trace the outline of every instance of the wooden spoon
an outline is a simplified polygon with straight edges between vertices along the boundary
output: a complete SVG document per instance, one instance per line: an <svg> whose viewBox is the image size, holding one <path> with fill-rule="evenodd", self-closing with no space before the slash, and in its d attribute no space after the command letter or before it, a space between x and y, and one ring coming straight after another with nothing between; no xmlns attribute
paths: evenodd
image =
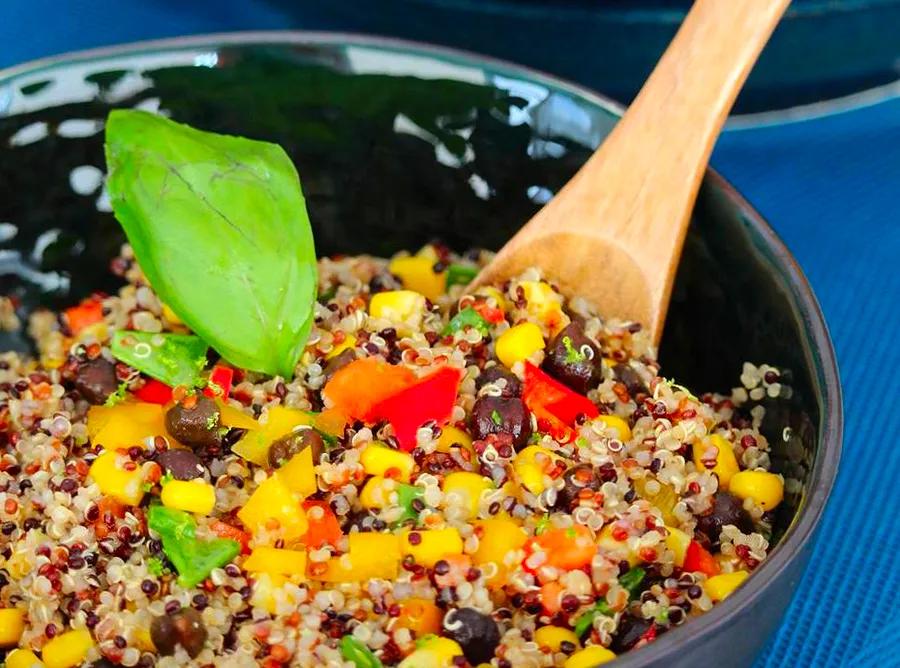
<svg viewBox="0 0 900 668"><path fill-rule="evenodd" d="M603 316L640 322L651 332L655 344L659 341L690 215L713 146L737 94L790 0L696 0L676 35L639 94L602 145L563 188L501 250L476 278L472 285L503 281L535 265L568 296L580 295L592 302Z"/></svg>

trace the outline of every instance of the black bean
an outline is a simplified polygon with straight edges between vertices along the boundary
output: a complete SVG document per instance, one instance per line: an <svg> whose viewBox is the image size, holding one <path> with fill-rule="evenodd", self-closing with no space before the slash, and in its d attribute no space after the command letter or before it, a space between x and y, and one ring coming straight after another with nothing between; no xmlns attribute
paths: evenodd
<svg viewBox="0 0 900 668"><path fill-rule="evenodd" d="M102 357L80 363L77 369L74 381L75 389L90 403L96 405L103 404L111 394L117 390L119 383L117 378L114 364Z"/></svg>
<svg viewBox="0 0 900 668"><path fill-rule="evenodd" d="M581 394L585 394L599 381L601 370L601 353L597 346L584 332L578 324L571 323L556 335L548 347L542 368L549 374Z"/></svg>
<svg viewBox="0 0 900 668"><path fill-rule="evenodd" d="M176 645L180 644L191 658L195 658L202 650L208 635L200 614L192 608L184 608L170 615L157 617L151 622L150 632L152 640L160 655L166 656L174 653Z"/></svg>
<svg viewBox="0 0 900 668"><path fill-rule="evenodd" d="M636 617L627 613L621 617L615 633L613 634L612 641L609 647L615 654L620 654L631 649L638 643L642 636L647 633L654 624L652 620Z"/></svg>
<svg viewBox="0 0 900 668"><path fill-rule="evenodd" d="M500 634L498 626L492 617L481 613L471 608L463 608L449 611L444 619L444 627L449 637L459 643L467 660L473 665L490 662L500 641Z"/></svg>
<svg viewBox="0 0 900 668"><path fill-rule="evenodd" d="M306 448L311 448L313 464L317 466L324 451L324 442L322 437L315 429L305 428L286 435L273 442L268 452L268 462L271 467L276 468L282 465Z"/></svg>
<svg viewBox="0 0 900 668"><path fill-rule="evenodd" d="M177 441L194 448L205 448L219 445L221 441L219 425L220 413L214 401L204 395L195 395L177 403L168 410L165 417L167 430ZM186 401L189 407L184 406Z"/></svg>
<svg viewBox="0 0 900 668"><path fill-rule="evenodd" d="M476 379L476 387L479 391L485 384L492 384L498 387L503 386L501 390L501 396L506 397L516 397L521 396L521 382L514 374L503 367L499 365L493 365L484 369ZM496 382L501 380L505 382L500 383Z"/></svg>
<svg viewBox="0 0 900 668"><path fill-rule="evenodd" d="M715 547L719 545L722 527L726 525L733 525L743 532L748 533L752 532L753 526L752 518L744 508L741 500L728 492L724 491L719 491L714 494L712 508L705 514L697 517L696 531L707 538L711 546Z"/></svg>
<svg viewBox="0 0 900 668"><path fill-rule="evenodd" d="M475 439L482 440L491 434L508 434L512 437L514 448L523 448L527 444L532 431L530 415L523 401L518 398L483 396L476 401L472 411L471 420L471 430Z"/></svg>
<svg viewBox="0 0 900 668"><path fill-rule="evenodd" d="M644 381L641 377L639 373L626 363L618 363L613 366L613 373L617 381L623 384L633 398L638 394L648 394L649 391Z"/></svg>
<svg viewBox="0 0 900 668"><path fill-rule="evenodd" d="M164 656L173 655L178 641L175 634L174 616L165 615L153 618L150 627L150 635L153 643L160 655Z"/></svg>
<svg viewBox="0 0 900 668"><path fill-rule="evenodd" d="M157 460L166 472L170 474L177 480L185 481L203 477L207 470L203 465L199 457L191 451L183 448L173 448L159 454Z"/></svg>
<svg viewBox="0 0 900 668"><path fill-rule="evenodd" d="M585 489L595 492L599 490L602 482L594 468L588 464L580 464L567 470L563 475L564 487L558 491L555 507L564 510L570 510L578 501L580 492Z"/></svg>

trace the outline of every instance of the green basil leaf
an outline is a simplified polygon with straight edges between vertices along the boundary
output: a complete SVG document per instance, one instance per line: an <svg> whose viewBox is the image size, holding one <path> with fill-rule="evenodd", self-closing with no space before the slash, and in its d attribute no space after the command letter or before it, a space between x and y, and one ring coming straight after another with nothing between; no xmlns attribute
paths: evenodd
<svg viewBox="0 0 900 668"><path fill-rule="evenodd" d="M107 186L116 217L121 223L143 271L159 296L180 319L231 363L254 371L291 377L312 326L317 278L315 252L309 220L297 173L287 154L276 144L200 131L150 113L133 110L114 110L106 124L106 156L109 173Z"/></svg>
<svg viewBox="0 0 900 668"><path fill-rule="evenodd" d="M190 388L198 386L202 381L200 374L206 364L207 344L197 336L119 330L114 333L110 348L112 354L115 358L172 387L181 385Z"/></svg>

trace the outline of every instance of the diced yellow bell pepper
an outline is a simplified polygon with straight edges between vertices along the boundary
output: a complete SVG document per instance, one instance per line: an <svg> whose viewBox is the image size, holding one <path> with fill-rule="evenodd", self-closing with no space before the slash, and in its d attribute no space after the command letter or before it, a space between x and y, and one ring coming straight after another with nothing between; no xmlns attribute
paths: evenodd
<svg viewBox="0 0 900 668"><path fill-rule="evenodd" d="M613 429L617 432L618 439L626 443L632 439L632 433L630 428L626 421L620 417L615 415L601 415L594 419L605 424L604 425Z"/></svg>
<svg viewBox="0 0 900 668"><path fill-rule="evenodd" d="M248 501L238 513L238 517L248 530L256 534L265 529L267 524L277 523L283 531L282 536L287 543L304 535L308 528L308 520L301 507L302 498L291 490L279 476L270 476L254 492Z"/></svg>
<svg viewBox="0 0 900 668"><path fill-rule="evenodd" d="M136 628L134 631L132 636L135 646L142 651L149 652L157 652L157 649L153 643L150 633L149 628Z"/></svg>
<svg viewBox="0 0 900 668"><path fill-rule="evenodd" d="M266 573L260 573L258 577L254 578L254 582L252 588L252 595L250 601L252 605L267 610L270 614L275 615L277 611L276 591L280 589L287 581L286 577L282 575L273 575Z"/></svg>
<svg viewBox="0 0 900 668"><path fill-rule="evenodd" d="M628 561L629 565L633 567L638 564L641 560L638 554L629 549L627 541L619 541L613 535L614 523L610 523L602 528L597 537L597 544L605 551L617 557Z"/></svg>
<svg viewBox="0 0 900 668"><path fill-rule="evenodd" d="M92 443L102 445L107 451L134 446L144 447L144 440L149 437L168 436L165 426L163 405L132 401L125 401L113 406L93 406L88 410L87 421L87 431Z"/></svg>
<svg viewBox="0 0 900 668"><path fill-rule="evenodd" d="M370 315L374 318L386 319L397 324L404 324L414 328L418 327L425 309L425 297L421 294L408 290L400 290L376 293L371 299L369 310Z"/></svg>
<svg viewBox="0 0 900 668"><path fill-rule="evenodd" d="M566 326L570 321L569 317L562 311L562 296L553 290L549 284L543 281L524 281L520 283L527 303L526 309L529 314L544 323L549 329L553 337Z"/></svg>
<svg viewBox="0 0 900 668"><path fill-rule="evenodd" d="M72 668L81 664L86 658L90 650L95 646L90 633L85 630L72 630L55 637L44 646L42 652L42 658L47 668Z"/></svg>
<svg viewBox="0 0 900 668"><path fill-rule="evenodd" d="M163 485L161 495L162 504L167 507L203 515L209 515L215 506L216 498L214 486L204 480L197 479L188 481L172 480Z"/></svg>
<svg viewBox="0 0 900 668"><path fill-rule="evenodd" d="M460 645L451 639L440 636L434 636L423 640L417 645L417 649L410 654L399 664L398 668L452 668L455 658L464 654Z"/></svg>
<svg viewBox="0 0 900 668"><path fill-rule="evenodd" d="M347 554L329 559L325 573L311 576L315 579L330 582L347 582L364 581L375 578L391 580L397 577L402 557L400 548L401 540L398 535L370 532L348 534L349 549Z"/></svg>
<svg viewBox="0 0 900 668"><path fill-rule="evenodd" d="M424 256L395 257L389 264L389 272L398 277L405 289L420 293L434 302L445 293L446 279L446 272L434 272L434 266L436 261Z"/></svg>
<svg viewBox="0 0 900 668"><path fill-rule="evenodd" d="M260 421L254 430L249 431L232 447L232 451L247 460L261 466L268 466L268 451L274 441L287 435L299 426L311 425L315 417L306 412L278 405L268 409L266 422Z"/></svg>
<svg viewBox="0 0 900 668"><path fill-rule="evenodd" d="M690 535L678 529L667 526L668 535L666 536L665 543L666 547L672 551L674 556L674 563L679 567L683 565L687 549L692 539Z"/></svg>
<svg viewBox="0 0 900 668"><path fill-rule="evenodd" d="M19 608L5 608L0 610L0 647L13 647L17 645L25 629L25 609Z"/></svg>
<svg viewBox="0 0 900 668"><path fill-rule="evenodd" d="M139 505L145 493L143 487L144 481L143 472L140 466L136 466L133 470L125 470L122 465L130 459L113 451L107 451L100 454L91 465L89 475L99 487L103 494L110 496L127 505ZM118 463L121 458L123 464Z"/></svg>
<svg viewBox="0 0 900 668"><path fill-rule="evenodd" d="M259 546L254 548L243 565L244 570L251 572L264 572L271 575L300 576L305 580L307 563L307 556L306 551L276 548L265 546Z"/></svg>
<svg viewBox="0 0 900 668"><path fill-rule="evenodd" d="M731 443L716 433L701 442L693 444L693 462L699 471L710 471L718 476L720 489L728 490L732 476L740 471ZM704 463L704 459L712 459L712 457L707 457L707 453L716 450L715 466L708 469Z"/></svg>
<svg viewBox="0 0 900 668"><path fill-rule="evenodd" d="M554 653L560 651L560 645L564 642L572 643L576 648L580 648L580 642L578 636L570 629L557 626L543 626L534 632L533 640L537 643L539 648L547 647Z"/></svg>
<svg viewBox="0 0 900 668"><path fill-rule="evenodd" d="M444 479L442 488L445 495L454 494L460 495L465 503L468 510L468 517L473 517L477 515L482 494L486 490L495 488L492 480L479 474L472 472L458 471L448 474Z"/></svg>
<svg viewBox="0 0 900 668"><path fill-rule="evenodd" d="M508 368L512 368L515 363L529 358L536 352L545 348L545 342L540 327L530 322L525 322L514 326L503 333L497 340L495 346L495 352L499 360Z"/></svg>
<svg viewBox="0 0 900 668"><path fill-rule="evenodd" d="M440 560L449 556L463 553L463 542L461 536L456 528L450 527L442 529L408 531L403 533L400 540L401 552L404 556L411 555L418 564L431 567Z"/></svg>
<svg viewBox="0 0 900 668"><path fill-rule="evenodd" d="M389 496L396 488L396 481L384 478L380 476L374 476L368 479L360 493L359 500L363 507L372 510L379 510L385 507L389 502Z"/></svg>
<svg viewBox="0 0 900 668"><path fill-rule="evenodd" d="M703 584L703 588L712 600L717 602L725 599L745 581L749 576L749 572L742 570L729 573L725 573L708 578Z"/></svg>
<svg viewBox="0 0 900 668"><path fill-rule="evenodd" d="M571 655L563 664L564 668L594 668L599 665L611 661L616 658L615 653L608 649L599 645L591 645Z"/></svg>
<svg viewBox="0 0 900 668"><path fill-rule="evenodd" d="M219 423L224 426L250 430L258 430L261 426L258 422L249 415L231 405L224 402L220 399L216 399L219 410Z"/></svg>
<svg viewBox="0 0 900 668"><path fill-rule="evenodd" d="M325 359L329 360L339 355L346 350L354 348L357 342L357 337L352 334L346 334L341 342L333 346L331 350L326 354Z"/></svg>
<svg viewBox="0 0 900 668"><path fill-rule="evenodd" d="M513 520L508 518L492 518L473 522L480 530L479 544L476 552L472 555L473 563L480 565L494 563L497 567L497 573L486 583L492 587L502 585L508 568L505 564L505 559L508 554L523 547L528 538L527 534L521 526Z"/></svg>
<svg viewBox="0 0 900 668"><path fill-rule="evenodd" d="M164 304L162 306L162 314L165 319L170 323L174 325L182 325L183 323L180 319L168 305Z"/></svg>
<svg viewBox="0 0 900 668"><path fill-rule="evenodd" d="M521 485L533 494L537 495L544 491L545 487L543 477L553 463L563 459L543 446L531 445L518 452L513 460L513 468Z"/></svg>
<svg viewBox="0 0 900 668"><path fill-rule="evenodd" d="M316 493L317 487L315 468L313 462L313 452L310 446L295 455L274 474L281 478L290 489L306 497Z"/></svg>
<svg viewBox="0 0 900 668"><path fill-rule="evenodd" d="M772 510L780 504L783 499L784 485L782 478L776 474L765 471L750 470L737 473L731 478L729 485L730 492L742 499L750 498L766 511Z"/></svg>
<svg viewBox="0 0 900 668"><path fill-rule="evenodd" d="M44 668L45 664L29 649L18 648L14 650L7 656L5 664L6 668Z"/></svg>
<svg viewBox="0 0 900 668"><path fill-rule="evenodd" d="M470 461L475 462L477 458L477 455L472 444L473 440L469 434L459 428L449 425L443 427L441 435L438 440L436 446L436 451L441 452L450 453L452 445L460 445L463 449L468 450L471 456Z"/></svg>
<svg viewBox="0 0 900 668"><path fill-rule="evenodd" d="M498 308L504 311L507 309L508 305L506 299L501 291L491 286L484 286L476 289L475 291L475 295L494 299Z"/></svg>
<svg viewBox="0 0 900 668"><path fill-rule="evenodd" d="M678 496L673 487L670 485L651 478L640 478L633 481L634 488L639 497L648 501L656 507L660 511L663 521L667 524L675 524L678 520L673 514L673 508L678 502ZM658 485L658 491L652 494L648 490L649 486Z"/></svg>
<svg viewBox="0 0 900 668"><path fill-rule="evenodd" d="M408 482L415 467L415 460L410 454L396 449L391 448L379 443L372 443L363 449L359 460L366 473L370 475L383 476L390 471L397 475L386 476L395 478L404 482Z"/></svg>
<svg viewBox="0 0 900 668"><path fill-rule="evenodd" d="M440 633L445 612L436 605L433 599L412 597L400 602L401 614L396 618L396 627L409 629L416 638L421 638L429 634L436 634ZM390 629L396 628L391 625Z"/></svg>

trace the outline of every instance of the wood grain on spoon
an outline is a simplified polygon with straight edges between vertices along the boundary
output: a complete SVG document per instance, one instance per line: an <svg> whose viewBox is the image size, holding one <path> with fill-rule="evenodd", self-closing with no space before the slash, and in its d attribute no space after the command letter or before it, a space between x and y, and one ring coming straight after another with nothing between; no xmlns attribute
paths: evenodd
<svg viewBox="0 0 900 668"><path fill-rule="evenodd" d="M790 0L697 0L642 90L606 140L565 187L510 240L473 282L477 285L509 278L535 265L568 296L580 295L591 301L603 316L642 322L657 343L661 335L672 286L691 212L713 145L745 79Z"/></svg>

